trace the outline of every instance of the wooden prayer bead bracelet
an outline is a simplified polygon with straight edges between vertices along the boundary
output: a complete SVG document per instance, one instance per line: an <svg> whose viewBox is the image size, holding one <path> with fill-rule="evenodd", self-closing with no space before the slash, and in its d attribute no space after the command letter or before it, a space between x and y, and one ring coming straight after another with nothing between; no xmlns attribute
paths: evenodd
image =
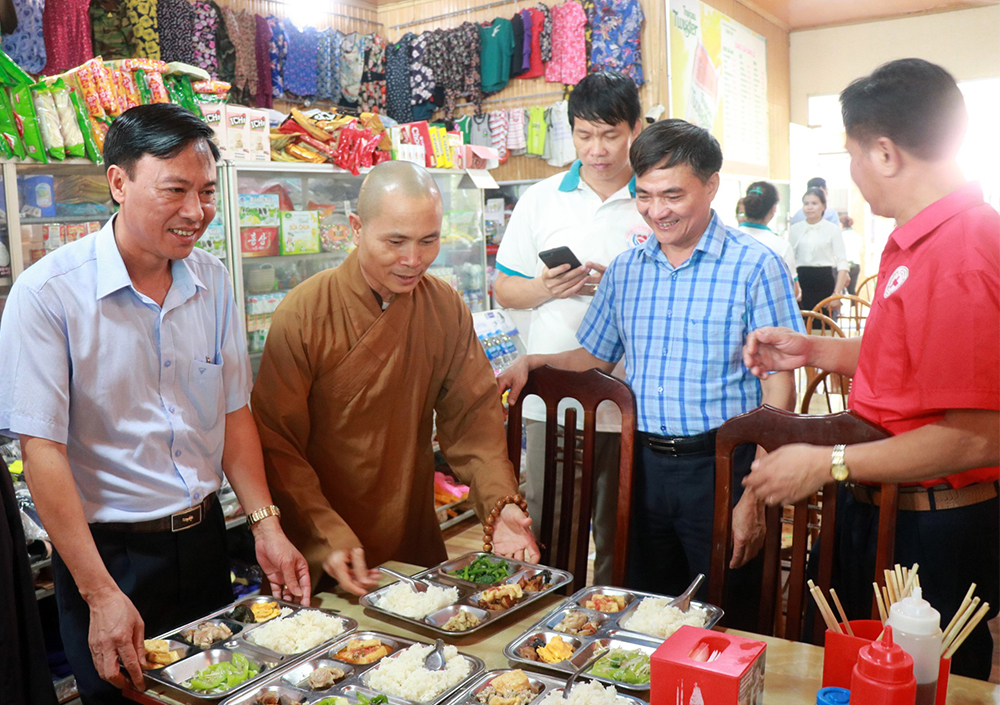
<svg viewBox="0 0 1000 705"><path fill-rule="evenodd" d="M492 544L495 523L504 507L509 504L516 504L527 516L527 502L518 494L514 495L508 495L498 500L485 521L484 528L484 551L490 554L493 550L493 542Z"/></svg>

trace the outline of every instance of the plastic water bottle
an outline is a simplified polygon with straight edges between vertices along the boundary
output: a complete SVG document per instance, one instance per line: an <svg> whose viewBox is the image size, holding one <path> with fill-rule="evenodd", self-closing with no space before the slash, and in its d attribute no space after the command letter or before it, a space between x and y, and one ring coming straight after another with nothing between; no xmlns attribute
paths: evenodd
<svg viewBox="0 0 1000 705"><path fill-rule="evenodd" d="M911 595L898 601L891 606L887 622L894 630L895 642L913 658L917 690L916 705L935 705L937 686L940 666L942 637L939 612L923 599L920 587L914 587Z"/></svg>

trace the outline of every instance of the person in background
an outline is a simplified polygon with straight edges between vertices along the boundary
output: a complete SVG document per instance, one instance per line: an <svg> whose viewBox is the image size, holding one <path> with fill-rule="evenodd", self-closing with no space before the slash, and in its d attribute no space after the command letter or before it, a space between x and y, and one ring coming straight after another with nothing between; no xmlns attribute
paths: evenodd
<svg viewBox="0 0 1000 705"><path fill-rule="evenodd" d="M498 277L494 289L497 303L508 309L533 309L525 341L528 354L561 352L577 347L576 334L607 264L622 251L648 240L651 232L636 208L633 173L629 164L629 149L641 130L641 105L635 81L623 74L602 72L586 76L570 95L568 109L578 159L568 172L557 174L530 187L516 204L497 254ZM595 490L593 522L596 552L594 580L599 584L610 583L613 558L620 445L621 416L617 406L607 403L598 410L595 450ZM523 402L527 452L525 467L526 498L536 531L541 527L545 453L545 405L534 397ZM539 260L539 252L560 246L568 246L584 265L571 270L567 263L550 270ZM552 525L559 526L558 500ZM613 374L623 378L625 371L619 367ZM583 417L580 405L576 405L581 426Z"/></svg>
<svg viewBox="0 0 1000 705"><path fill-rule="evenodd" d="M278 595L309 604L310 584L305 561L283 533L267 487L258 435L249 408L250 364L226 265L194 245L215 216L218 151L212 129L192 113L171 103L132 107L112 123L103 148L110 194L120 208L101 231L59 248L26 270L14 283L0 327L0 434L19 437L25 475L36 509L54 546L52 564L62 640L84 704L128 703L119 690L129 684L143 690L144 636L165 632L225 605L233 599L223 514L216 495L225 474L251 520L257 559Z"/></svg>
<svg viewBox="0 0 1000 705"><path fill-rule="evenodd" d="M624 356L628 382L637 397L638 429L627 587L670 595L680 594L697 573L709 574L715 495L715 433L720 424L763 403L790 410L794 403L794 381L790 372L774 375L760 385L739 358L743 343L752 329L777 321L796 330L804 329L787 269L778 255L752 238L726 226L710 207L719 187L722 152L718 141L706 130L679 119L668 119L647 127L631 146L630 159L636 178L637 207L655 236L643 245L624 252L611 261L577 334L580 347L556 354L526 355L499 377L500 389L508 387L515 402L531 370L546 364L568 370L612 369ZM753 629L759 604L761 560L752 560L763 543L763 506L755 494L735 492L733 514L734 540L733 571L726 608L728 626ZM743 445L734 458L735 489L748 470L755 449Z"/></svg>
<svg viewBox="0 0 1000 705"><path fill-rule="evenodd" d="M849 408L892 433L889 439L848 446L787 445L755 463L745 485L771 504L793 502L810 495L833 478L842 482L837 501L835 586L851 619L870 616L878 526L878 482L900 482L894 561L908 566L918 562L922 594L941 614L942 626L950 622L972 582L990 611L955 655L950 668L954 673L986 680L991 674L993 647L988 621L997 615L1000 604L1000 339L1000 215L984 201L980 185L966 181L955 158L965 134L967 118L963 97L953 78L941 67L919 59L902 59L888 63L850 85L840 94L852 177L875 214L897 221L881 257L877 288L863 337L844 339L802 335L787 329L761 328L749 335L743 358L754 374L765 380L771 370L789 371L807 365L853 377Z"/></svg>
<svg viewBox="0 0 1000 705"><path fill-rule="evenodd" d="M349 592L361 595L375 587L380 574L368 568L392 559L429 566L448 558L433 503L434 465L432 437L435 427L441 450L457 479L470 486L470 497L482 521L496 505L500 511L492 537L496 554L536 563L539 556L527 515L504 499L518 490L507 452L502 410L492 369L477 337L470 310L452 286L425 273L439 253L443 203L433 177L424 169L406 161L390 161L373 167L363 182L350 223L357 247L339 267L316 274L292 290L275 311L251 398L262 442L268 481L277 503L285 513L287 533L306 556L317 585L325 572Z"/></svg>
<svg viewBox="0 0 1000 705"><path fill-rule="evenodd" d="M795 223L790 228L789 241L794 250L797 263L798 278L801 289L801 310L811 310L821 301L829 296L842 293L847 281L849 267L839 226L824 219L823 212L826 205L826 196L822 189L810 188L802 198L806 220ZM835 312L839 307L839 302L829 308Z"/></svg>
<svg viewBox="0 0 1000 705"><path fill-rule="evenodd" d="M849 271L849 277L846 289L849 294L855 295L859 280L863 246L862 236L853 230L853 219L846 214L840 216L841 232L844 243L846 256L850 266Z"/></svg>
<svg viewBox="0 0 1000 705"><path fill-rule="evenodd" d="M747 218L745 206L745 198L740 198L737 202L735 212L736 221L738 226L742 226L746 222Z"/></svg>
<svg viewBox="0 0 1000 705"><path fill-rule="evenodd" d="M794 250L789 242L772 231L768 225L774 218L779 201L778 191L771 183L764 181L752 183L747 190L746 196L740 200L746 215L738 228L768 247L782 258L788 267L789 275L793 281L796 300L801 300L801 289L798 282L798 276Z"/></svg>
<svg viewBox="0 0 1000 705"><path fill-rule="evenodd" d="M826 181L821 177L814 177L807 182L807 190L815 188L822 190L824 197L824 203L826 203L829 194ZM834 208L827 206L823 212L823 218L828 221L836 225L839 224L839 217L837 212ZM790 219L790 224L794 224L806 220L806 215L804 209L800 208Z"/></svg>

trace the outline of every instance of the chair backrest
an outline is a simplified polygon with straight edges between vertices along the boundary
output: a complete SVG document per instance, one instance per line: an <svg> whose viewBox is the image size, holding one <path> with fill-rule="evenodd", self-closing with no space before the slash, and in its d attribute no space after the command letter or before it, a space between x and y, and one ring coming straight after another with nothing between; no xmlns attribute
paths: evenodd
<svg viewBox="0 0 1000 705"><path fill-rule="evenodd" d="M800 413L805 414L816 413L810 410L814 397L821 395L825 399L826 413L831 414L847 410L848 406L848 397L851 378L845 375L817 369L803 392L800 408ZM839 404L834 405L834 400L839 400Z"/></svg>
<svg viewBox="0 0 1000 705"><path fill-rule="evenodd" d="M859 297L870 303L874 297L877 285L877 273L864 278L855 288L856 294Z"/></svg>
<svg viewBox="0 0 1000 705"><path fill-rule="evenodd" d="M789 443L805 443L817 445L852 444L878 440L888 436L886 431L849 411L831 415L801 415L765 405L723 423L718 430L716 445L715 507L709 590L709 602L724 607L725 589L732 547L732 460L735 447L745 443L755 443L769 452ZM794 519L786 621L783 633L775 633L776 616L781 604L780 594L781 507L768 507L766 511L766 535L764 549L764 564L757 632L797 640L801 637L805 596L809 507L808 498L794 504ZM892 564L895 535L895 518L898 501L898 485L884 483L881 487L876 575ZM837 483L832 481L823 487L823 504L821 514L821 534L832 538L835 526ZM834 555L834 541L827 539L820 543L817 585L826 592L830 586ZM822 620L815 620L814 641L822 632Z"/></svg>
<svg viewBox="0 0 1000 705"><path fill-rule="evenodd" d="M857 337L862 335L870 308L870 302L857 296L845 294L839 294L827 297L815 305L812 310L817 313L822 313L827 310L832 302L839 301L841 305L839 313L839 325L847 337Z"/></svg>
<svg viewBox="0 0 1000 705"><path fill-rule="evenodd" d="M811 334L824 336L845 338L846 336L841 327L830 317L820 312L813 310L802 310L801 313L806 331Z"/></svg>
<svg viewBox="0 0 1000 705"><path fill-rule="evenodd" d="M539 534L542 563L571 571L574 576L571 592L583 586L587 577L588 538L593 503L594 467L597 407L606 399L614 403L621 409L622 421L615 543L612 577L613 585L624 585L629 535L636 422L636 401L631 388L620 380L596 369L575 373L544 366L530 372L527 382L516 403L509 408L507 434L508 453L518 480L520 472L523 399L534 393L546 403L544 487L542 503L543 513ZM556 488L556 468L558 461L558 404L565 397L579 401L584 413L582 448L582 485L576 527L573 526L574 482L576 462L577 414L572 407L565 411L563 454L563 487ZM553 517L557 493L560 498L560 520L557 555L553 558L551 551L555 530ZM577 536L575 556L569 556L571 536Z"/></svg>

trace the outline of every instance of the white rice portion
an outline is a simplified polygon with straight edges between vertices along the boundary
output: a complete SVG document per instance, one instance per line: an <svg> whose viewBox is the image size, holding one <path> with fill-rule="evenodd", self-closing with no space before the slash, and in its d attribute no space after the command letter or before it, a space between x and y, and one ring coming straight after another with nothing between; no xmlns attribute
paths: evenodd
<svg viewBox="0 0 1000 705"><path fill-rule="evenodd" d="M430 585L427 591L422 593L415 592L406 584L399 582L389 587L377 600L377 605L382 609L406 617L417 620L422 619L433 612L457 602L459 598L458 590L454 587L447 588Z"/></svg>
<svg viewBox="0 0 1000 705"><path fill-rule="evenodd" d="M671 598L644 598L632 614L621 626L626 629L662 638L668 638L682 626L687 625L704 628L709 616L705 610L692 604L687 614L683 612L678 608L669 605Z"/></svg>
<svg viewBox="0 0 1000 705"><path fill-rule="evenodd" d="M472 661L458 654L456 646L446 645L443 650L446 662L446 669L439 671L429 671L424 666L424 662L435 646L416 644L390 657L384 658L376 668L365 673L364 679L368 687L378 692L420 702L430 701L467 678L472 671Z"/></svg>
<svg viewBox="0 0 1000 705"><path fill-rule="evenodd" d="M562 699L563 692L561 688L550 692L538 705L625 705L630 702L626 699L619 697L617 691L614 686L605 686L597 681L578 681L573 686L567 699Z"/></svg>
<svg viewBox="0 0 1000 705"><path fill-rule="evenodd" d="M308 650L343 633L344 629L343 620L316 610L299 610L292 616L283 616L269 621L247 634L247 640L262 647L283 654L297 654Z"/></svg>

